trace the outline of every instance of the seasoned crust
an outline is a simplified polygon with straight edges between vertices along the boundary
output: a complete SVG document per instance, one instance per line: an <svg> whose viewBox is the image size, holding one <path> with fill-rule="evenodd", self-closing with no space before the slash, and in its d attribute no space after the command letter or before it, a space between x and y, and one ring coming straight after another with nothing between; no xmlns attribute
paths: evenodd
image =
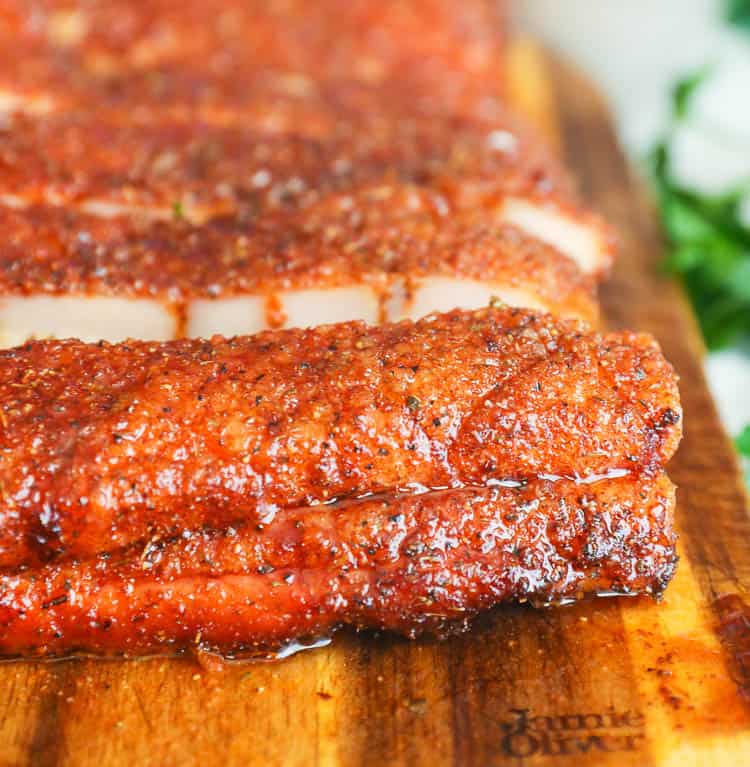
<svg viewBox="0 0 750 767"><path fill-rule="evenodd" d="M19 95L22 107L44 102L52 109L86 108L95 103L99 109L140 104L148 112L187 106L220 111L237 118L253 103L264 80L287 81L276 95L303 95L321 83L346 82L385 91L410 108L432 113L450 111L490 116L501 92L503 31L494 2L453 3L449 0L417 0L407 3L371 3L360 0L341 0L227 3L214 0L164 0L89 2L13 0L4 3L0 26L0 85ZM250 87L250 99L242 90Z"/></svg>
<svg viewBox="0 0 750 767"><path fill-rule="evenodd" d="M417 485L434 488L549 475L586 478L630 472L657 474L675 450L680 437L680 406L674 373L651 337L626 333L601 336L588 333L579 325L507 307L431 316L420 321L372 327L355 322L304 330L273 331L231 339L85 344L74 341L42 341L0 352L0 409L4 460L0 470L4 511L0 537L0 565L13 566L50 557L90 555L152 534L163 535L206 524L223 524L236 517L238 508L254 520L270 519L280 508Z"/></svg>
<svg viewBox="0 0 750 767"><path fill-rule="evenodd" d="M245 222L236 218L217 219L200 227L183 220L158 221L120 217L104 218L51 206L35 206L22 210L0 207L0 227L5 234L0 245L0 295L106 295L132 297L155 297L181 313L194 298L218 299L238 295L270 296L291 290L369 283L380 293L384 303L397 283L413 291L423 277L435 276L474 280L520 290L555 314L579 318L595 324L598 316L594 279L581 273L575 264L552 247L534 239L511 225L496 224L480 210L452 211L450 197L410 185L388 184L330 196L300 211L279 211Z"/></svg>
<svg viewBox="0 0 750 767"><path fill-rule="evenodd" d="M534 480L521 487L470 488L377 497L281 512L271 523L259 527L241 520L223 529L188 530L172 539L144 540L129 548L78 563L45 566L35 570L0 577L0 654L57 654L79 651L149 653L198 649L237 655L273 651L292 639L328 635L341 624L393 630L412 636L426 631L441 634L463 627L476 612L506 600L528 599L542 603L563 601L597 593L660 594L672 575L676 561L673 530L674 488L664 474L651 479L636 476L582 485L566 480Z"/></svg>
<svg viewBox="0 0 750 767"><path fill-rule="evenodd" d="M16 115L0 125L0 199L19 204L41 203L113 206L132 212L171 217L177 206L180 216L200 221L213 216L237 212L250 216L267 210L300 208L332 192L348 191L354 187L399 181L411 182L448 193L465 208L499 193L554 200L574 208L576 204L563 169L510 115L489 125L452 118L428 120L341 121L323 140L297 133L271 133L249 127L167 122L142 124L112 121L95 116L70 114L43 118ZM500 146L496 141L499 134L511 138Z"/></svg>

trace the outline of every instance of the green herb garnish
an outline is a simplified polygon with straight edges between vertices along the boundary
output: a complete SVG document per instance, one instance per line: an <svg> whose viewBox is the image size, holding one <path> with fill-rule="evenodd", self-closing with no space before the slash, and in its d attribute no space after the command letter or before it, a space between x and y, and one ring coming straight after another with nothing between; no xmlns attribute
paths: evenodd
<svg viewBox="0 0 750 767"><path fill-rule="evenodd" d="M705 68L677 82L672 93L672 120L668 133L651 154L651 168L659 200L662 223L668 239L669 251L664 265L668 271L680 275L696 312L708 349L721 348L750 335L750 227L742 219L739 206L750 191L750 183L721 195L706 195L681 186L672 177L670 162L670 144L675 128L688 117L692 99L710 75L710 69ZM733 0L728 5L730 20L750 31L750 0ZM736 439L736 446L741 455L750 458L750 424Z"/></svg>
<svg viewBox="0 0 750 767"><path fill-rule="evenodd" d="M736 439L736 446L741 455L750 459L750 425L748 425Z"/></svg>
<svg viewBox="0 0 750 767"><path fill-rule="evenodd" d="M750 33L750 0L727 0L726 7L727 19L734 25Z"/></svg>
<svg viewBox="0 0 750 767"><path fill-rule="evenodd" d="M711 73L711 68L705 67L680 80L673 86L672 95L672 106L673 118L680 120L687 116L690 104L693 97L701 85L707 80Z"/></svg>
<svg viewBox="0 0 750 767"><path fill-rule="evenodd" d="M413 412L419 411L421 404L420 400L415 396L409 395L406 401L407 407Z"/></svg>
<svg viewBox="0 0 750 767"><path fill-rule="evenodd" d="M744 429L737 438L735 444L740 455L749 460L750 460L750 423ZM750 488L750 467L745 473L748 488Z"/></svg>
<svg viewBox="0 0 750 767"><path fill-rule="evenodd" d="M669 252L664 265L667 270L681 276L697 315L708 347L713 350L724 347L750 334L750 228L741 219L740 206L748 191L745 186L721 195L707 195L686 188L677 183L672 176L670 164L670 142L674 128L686 118L692 99L710 73L705 69L680 81L673 90L672 107L672 126L666 137L656 146L651 156L651 167L659 199L662 223L668 239Z"/></svg>

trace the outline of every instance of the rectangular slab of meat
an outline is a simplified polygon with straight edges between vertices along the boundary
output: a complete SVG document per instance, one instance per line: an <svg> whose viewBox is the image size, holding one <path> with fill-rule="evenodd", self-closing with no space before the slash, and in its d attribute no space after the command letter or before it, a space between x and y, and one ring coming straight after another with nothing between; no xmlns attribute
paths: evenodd
<svg viewBox="0 0 750 767"><path fill-rule="evenodd" d="M410 494L388 494L334 504L285 510L262 527L242 521L222 529L202 529L144 542L79 561L64 561L0 576L0 652L6 655L63 655L75 652L150 654L194 649L241 657L280 653L291 643L308 644L327 636L342 624L397 631L412 637L425 632L443 635L461 629L479 611L506 600L528 600L540 605L561 603L597 594L660 594L675 570L673 520L674 488L663 474L606 480L583 485L566 479L540 479L488 488L467 488Z"/></svg>
<svg viewBox="0 0 750 767"><path fill-rule="evenodd" d="M7 112L0 124L0 212L5 234L0 245L0 345L51 336L113 341L256 332L261 329L359 319L375 322L455 308L480 308L494 296L510 304L596 322L595 281L607 272L614 252L608 228L580 204L561 165L502 101L503 32L496 3L417 0L408 3L324 2L242 3L152 0L142 3L8 0L0 6L0 100Z"/></svg>
<svg viewBox="0 0 750 767"><path fill-rule="evenodd" d="M650 337L630 334L591 335L580 325L508 307L432 316L420 321L371 327L352 322L310 330L275 331L242 338L111 345L61 341L34 342L0 354L0 395L3 503L0 530L0 624L0 652L118 649L153 650L163 632L170 648L181 648L207 621L218 627L211 646L232 651L243 645L226 623L236 627L250 645L270 645L347 622L417 631L508 598L560 599L597 591L661 591L674 566L671 487L662 473L680 438L680 406L673 372ZM319 557L313 544L294 542L299 522L330 530L329 554L343 544L358 548L346 530L359 513L372 522L372 547L386 558L364 561L335 606L321 599L346 563ZM409 518L409 540L429 537L415 564L440 545L444 577L455 577L461 586L427 617L412 607L440 585L426 570L410 566L393 520ZM199 561L214 562L213 547L236 534L235 562L210 576L227 600L207 598L213 608L155 596L205 581ZM251 559L293 531L278 566L293 573L280 587L301 615L287 624L257 601L277 560ZM63 629L78 623L79 608L123 629L109 640L96 629ZM387 604L360 589L392 579L399 594ZM137 571L151 550L162 552L167 575ZM127 587L141 595L122 608L117 592ZM253 607L238 625L233 617L239 604ZM492 538L492 531L517 543L507 549ZM155 612L141 609L151 598L165 603ZM315 620L303 617L315 603Z"/></svg>
<svg viewBox="0 0 750 767"><path fill-rule="evenodd" d="M297 327L353 319L374 322L424 316L432 311L485 306L494 298L511 305L524 306L597 323L598 313L594 279L557 250L511 224L495 223L479 210L451 211L448 196L412 185L388 184L335 195L298 211L274 213L248 223L225 217L200 226L186 221L135 221L126 217L103 218L75 210L46 205L24 209L0 208L0 226L5 234L0 250L0 342L6 346L18 345L31 336L68 336L91 340L136 335L155 340L184 336L248 333L281 326Z"/></svg>
<svg viewBox="0 0 750 767"><path fill-rule="evenodd" d="M143 0L0 0L0 347L0 395L0 656L54 656L82 652L138 654L202 650L243 657L327 637L341 625L443 635L463 626L479 611L510 599L557 604L595 594L661 594L675 570L674 490L664 470L681 437L681 411L674 373L651 337L628 332L597 335L596 285L611 266L615 248L607 225L581 204L565 170L529 127L509 111L503 95L504 30L497 4L488 0L373 3L366 0Z"/></svg>
<svg viewBox="0 0 750 767"><path fill-rule="evenodd" d="M275 1L259 0L138 0L4 0L0 5L0 106L33 113L97 108L101 111L124 106L157 121L165 112L185 118L244 120L261 96L324 103L319 90L331 83L356 88L363 100L382 111L387 105L383 90L395 101L428 114L447 111L486 116L502 93L504 32L501 3L490 0L458 4L448 0L412 0L390 3L373 3L368 0Z"/></svg>
<svg viewBox="0 0 750 767"><path fill-rule="evenodd" d="M46 119L17 116L7 124L0 150L0 213L6 233L0 248L0 267L19 276L3 282L0 298L0 327L7 344L52 334L118 340L129 337L164 339L181 334L248 333L280 324L266 321L264 305L279 306L287 324L303 326L356 318L373 321L457 307L479 308L492 294L519 305L595 320L593 276L605 274L613 256L608 231L569 195L562 171L533 142L498 151L492 146L494 131L454 123L385 127L381 135L318 139L198 125L114 125L77 117ZM423 290L408 291L412 306L388 314L380 306L395 290L397 303L405 280L418 283L426 278L442 278ZM294 295L300 288L317 291L310 301ZM515 229L516 246L508 239L508 226ZM363 286L356 274L367 275L370 286ZM54 266L40 271L40 260Z"/></svg>

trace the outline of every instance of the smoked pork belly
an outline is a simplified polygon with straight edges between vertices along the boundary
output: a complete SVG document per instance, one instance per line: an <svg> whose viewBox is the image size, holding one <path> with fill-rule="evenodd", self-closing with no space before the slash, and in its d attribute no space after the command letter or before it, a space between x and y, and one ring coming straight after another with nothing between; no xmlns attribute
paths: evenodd
<svg viewBox="0 0 750 767"><path fill-rule="evenodd" d="M597 335L596 283L612 264L613 243L607 226L581 205L559 160L503 105L503 25L495 2L303 0L0 0L0 346L0 407L0 655L49 657L80 652L139 654L207 650L241 658L327 637L340 626L445 635L481 611L506 600L557 603L603 593L660 595L675 571L674 490L664 470L681 437L681 411L675 375L651 336L626 332Z"/></svg>
<svg viewBox="0 0 750 767"><path fill-rule="evenodd" d="M457 4L447 0L414 0L402 3L372 3L365 0L324 0L314 3L290 0L284 2L209 0L170 1L162 0L82 2L33 0L4 0L0 6L0 103L10 110L53 111L103 105L125 91L129 105L137 103L131 86L141 78L154 82L153 94L162 91L163 103L174 107L191 96L189 90L164 84L183 71L199 90L234 94L223 106L242 112L244 101L241 88L227 89L233 83L245 83L261 70L308 88L325 82L345 80L392 92L407 89L415 107L486 115L502 90L504 29L499 4L488 1Z"/></svg>
<svg viewBox="0 0 750 767"><path fill-rule="evenodd" d="M236 127L184 123L132 124L102 120L94 116L70 115L42 118L17 115L0 126L0 203L19 208L41 204L71 207L101 216L137 215L170 220L176 216L198 224L217 216L235 215L246 219L269 211L302 209L330 194L395 182L411 183L448 196L453 210L482 208L492 222L514 224L528 234L552 245L576 262L585 273L603 274L612 260L613 244L609 231L597 217L581 208L559 163L511 116L490 125L454 119L387 121L359 125L344 121L324 140L298 134L279 134Z"/></svg>
<svg viewBox="0 0 750 767"><path fill-rule="evenodd" d="M11 347L30 338L73 337L88 341L133 339L166 340L175 337L247 334L274 327L304 327L357 318L371 323L412 318L451 308L481 309L493 300L596 323L598 317L594 277L583 274L572 260L511 224L495 224L479 210L451 211L450 198L412 185L391 184L330 196L299 211L279 212L244 223L236 218L216 219L199 227L184 220L158 221L121 217L105 218L58 207L0 208L0 344Z"/></svg>
<svg viewBox="0 0 750 767"><path fill-rule="evenodd" d="M530 600L537 604L557 603L603 593L659 595L671 578L676 562L673 525L674 488L662 473L581 484L565 479L540 479L482 488L459 488L412 494L389 494L279 512L271 522L259 525L244 521L222 528L187 529L167 538L152 539L79 561L51 563L30 569L0 571L0 655L53 656L79 652L145 654L214 651L234 658L282 652L288 643L310 644L343 625L397 631L412 637L427 631L442 635L461 628L479 611L508 600Z"/></svg>
<svg viewBox="0 0 750 767"><path fill-rule="evenodd" d="M430 316L422 320L372 327L355 321L306 330L280 330L229 339L84 344L78 341L40 341L0 352L0 567L10 572L52 561L89 558L125 547L208 527L223 529L241 522L265 526L282 510L385 492L410 492L563 478L583 485L616 478L657 477L679 443L681 414L675 375L650 336L625 333L596 336L579 324L508 307Z"/></svg>
<svg viewBox="0 0 750 767"><path fill-rule="evenodd" d="M483 0L457 4L449 0L412 0L402 3L372 3L367 0L320 0L314 4L300 0L143 0L135 4L130 0L2 0L0 7L0 33L12 40L43 45L51 54L77 51L91 60L111 60L110 67L134 70L155 65L200 62L211 56L258 62L314 73L317 78L354 74L373 81L379 73L397 74L407 65L429 64L461 72L468 78L497 78L504 34L503 2Z"/></svg>

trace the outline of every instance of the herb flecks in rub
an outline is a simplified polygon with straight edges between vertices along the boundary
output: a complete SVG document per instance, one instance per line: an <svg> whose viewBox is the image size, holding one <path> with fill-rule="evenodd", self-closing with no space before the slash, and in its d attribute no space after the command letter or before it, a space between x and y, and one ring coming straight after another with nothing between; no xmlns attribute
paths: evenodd
<svg viewBox="0 0 750 767"><path fill-rule="evenodd" d="M407 398L406 402L408 409L414 412L418 412L420 408L421 404L420 399L412 395Z"/></svg>

